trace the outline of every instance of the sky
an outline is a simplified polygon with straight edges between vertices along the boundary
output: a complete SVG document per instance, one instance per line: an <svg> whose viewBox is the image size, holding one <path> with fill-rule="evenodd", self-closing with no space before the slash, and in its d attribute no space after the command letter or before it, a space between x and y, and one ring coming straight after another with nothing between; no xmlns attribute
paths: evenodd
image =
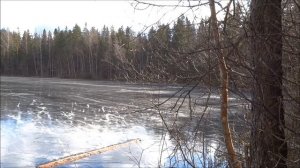
<svg viewBox="0 0 300 168"><path fill-rule="evenodd" d="M156 23L171 23L184 12L191 20L198 19L199 21L199 16L204 17L209 14L209 9L206 7L192 11L188 8L162 7L157 7L151 6L146 9L147 5L141 4L137 6L140 10L134 8L135 2L131 1L113 1L98 0L80 1L60 1L56 0L50 1L28 1L24 0L20 1L15 1L1 0L1 28L8 28L12 31L18 31L22 32L28 29L32 32L40 33L44 28L51 31L58 27L63 29L67 26L71 30L76 23L82 28L84 27L86 22L88 28L94 27L100 29L105 25L109 27L113 26L117 29L122 26L126 27L127 26L131 27L134 31L139 32ZM150 3L161 4L176 5L179 1L145 1Z"/></svg>

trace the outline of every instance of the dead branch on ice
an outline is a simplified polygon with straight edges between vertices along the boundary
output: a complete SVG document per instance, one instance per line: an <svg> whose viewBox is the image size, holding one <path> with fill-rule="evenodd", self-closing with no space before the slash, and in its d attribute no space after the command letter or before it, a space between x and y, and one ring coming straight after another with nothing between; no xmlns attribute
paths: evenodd
<svg viewBox="0 0 300 168"><path fill-rule="evenodd" d="M38 168L50 168L62 165L69 163L71 163L81 159L89 157L93 155L97 155L102 153L115 150L126 146L132 143L137 143L141 141L140 139L133 139L125 142L112 145L108 146L98 149L86 152L76 154L69 156L64 157L44 164L38 166Z"/></svg>

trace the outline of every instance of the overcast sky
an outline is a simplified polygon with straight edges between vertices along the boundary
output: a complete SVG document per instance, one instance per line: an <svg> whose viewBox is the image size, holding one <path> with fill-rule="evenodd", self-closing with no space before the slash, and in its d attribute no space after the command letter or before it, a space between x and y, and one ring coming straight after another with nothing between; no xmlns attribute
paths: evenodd
<svg viewBox="0 0 300 168"><path fill-rule="evenodd" d="M144 10L136 10L133 6L135 3L131 1L103 1L99 0L81 1L57 1L59 0L51 1L13 1L1 0L1 28L8 28L11 30L17 30L19 27L20 33L27 29L31 32L40 32L45 28L49 30L59 27L63 30L66 26L71 30L76 23L83 28L86 22L88 27L89 28L94 27L101 29L104 25L109 26L114 26L116 29L122 26L130 26L135 32L140 31L147 26L155 23L160 20L160 23L170 23L183 13L188 12L186 13L192 21L196 17L208 15L209 11L207 7L203 7L202 9L192 11L187 8L163 7L149 7ZM174 1L164 1L159 3L168 4L175 4L178 2L173 0ZM138 8L145 8L145 5L139 5ZM150 3L158 3L157 0L156 2L146 1Z"/></svg>

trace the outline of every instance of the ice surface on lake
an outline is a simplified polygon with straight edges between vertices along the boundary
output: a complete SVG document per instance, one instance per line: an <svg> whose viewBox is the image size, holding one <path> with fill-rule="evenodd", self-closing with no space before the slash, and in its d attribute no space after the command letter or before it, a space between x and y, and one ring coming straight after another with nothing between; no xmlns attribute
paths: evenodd
<svg viewBox="0 0 300 168"><path fill-rule="evenodd" d="M1 77L1 167L34 167L40 164L62 157L99 148L133 139L140 138L141 142L115 151L106 153L81 160L63 167L104 167L156 167L160 165L167 168L176 162L177 166L186 165L182 160L180 153L176 153L176 157L170 157L175 147L174 139L163 129L160 115L151 109L140 111L141 107L147 107L151 106L152 94L162 95L166 94L170 95L174 93L175 88L171 87L172 90L161 91L160 89L142 86L138 87L126 84L105 83L105 82L100 83L88 81L79 81L52 79L20 78ZM207 142L212 157L214 155L217 144L213 141ZM189 114L182 113L177 116L189 118ZM195 161L200 166L201 159Z"/></svg>

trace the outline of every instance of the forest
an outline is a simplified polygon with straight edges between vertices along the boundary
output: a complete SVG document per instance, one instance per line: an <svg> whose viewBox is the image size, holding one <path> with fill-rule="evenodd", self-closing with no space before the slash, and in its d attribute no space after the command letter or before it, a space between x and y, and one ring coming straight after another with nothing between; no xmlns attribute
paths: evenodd
<svg viewBox="0 0 300 168"><path fill-rule="evenodd" d="M130 27L114 29L114 27L109 28L105 26L100 30L93 27L90 30L86 27L82 28L76 24L72 29L65 28L64 30L57 28L53 31L49 31L43 30L42 34L32 34L29 30L22 33L3 29L1 31L1 71L3 75L31 76L44 77L81 78L107 80L146 80L144 77L155 74L154 78L159 82L184 80L184 78L197 75L199 70L205 69L207 56L194 52L204 47L209 27L208 20L203 20L198 26L192 23L187 17L181 16L172 26L168 25L159 25L155 27L151 27L148 32L136 33ZM199 54L203 55L197 59ZM176 69L181 67L181 70Z"/></svg>
<svg viewBox="0 0 300 168"><path fill-rule="evenodd" d="M202 19L199 23L189 19L183 14L171 23L154 25L140 32L135 32L129 27L123 27L117 28L105 26L101 29L82 27L76 25L72 28L57 28L53 30L45 30L40 34L27 31L23 32L13 31L6 29L1 29L1 75L10 76L25 76L71 78L80 78L98 80L118 80L136 82L150 82L174 84L175 83L206 86L210 89L217 88L220 92L222 102L221 106L222 119L227 150L231 167L242 167L238 160L245 160L246 167L298 167L300 154L300 129L300 12L300 0L282 0L267 1L253 0L247 5L231 1L221 9L224 13L224 20L217 20L214 2L210 0L209 3L211 10L211 17ZM227 119L228 92L239 96L247 100L251 105L251 114L248 125L251 131L248 142L250 153L242 159L234 152L231 134ZM251 98L245 96L245 92L251 92Z"/></svg>

